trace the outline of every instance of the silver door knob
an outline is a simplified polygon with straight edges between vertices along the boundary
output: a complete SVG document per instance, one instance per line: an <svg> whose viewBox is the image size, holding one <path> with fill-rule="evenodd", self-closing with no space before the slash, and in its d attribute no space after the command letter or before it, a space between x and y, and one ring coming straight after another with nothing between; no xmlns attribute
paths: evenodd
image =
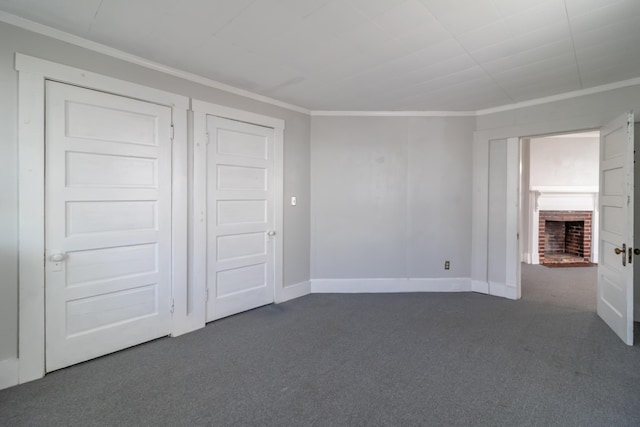
<svg viewBox="0 0 640 427"><path fill-rule="evenodd" d="M49 259L53 262L61 262L65 260L66 258L66 254L62 253L57 253L52 255L51 255Z"/></svg>
<svg viewBox="0 0 640 427"><path fill-rule="evenodd" d="M274 236L276 235L276 231L271 230L267 232L267 235L270 236Z"/></svg>

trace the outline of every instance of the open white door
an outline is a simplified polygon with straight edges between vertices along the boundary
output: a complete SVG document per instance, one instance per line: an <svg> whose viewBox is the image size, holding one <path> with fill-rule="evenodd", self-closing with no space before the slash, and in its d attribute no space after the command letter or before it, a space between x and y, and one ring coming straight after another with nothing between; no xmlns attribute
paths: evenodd
<svg viewBox="0 0 640 427"><path fill-rule="evenodd" d="M633 346L633 250L634 178L634 113L629 112L601 128L600 161L600 245L598 269L598 290L597 311L600 316L626 344Z"/></svg>

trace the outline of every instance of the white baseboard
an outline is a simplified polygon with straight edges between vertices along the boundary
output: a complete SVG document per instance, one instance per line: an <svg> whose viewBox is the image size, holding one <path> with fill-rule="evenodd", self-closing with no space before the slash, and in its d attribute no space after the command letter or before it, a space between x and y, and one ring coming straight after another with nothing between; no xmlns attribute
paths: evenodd
<svg viewBox="0 0 640 427"><path fill-rule="evenodd" d="M280 303L301 297L307 295L311 293L311 281L305 281L292 285L283 287L283 288L276 303Z"/></svg>
<svg viewBox="0 0 640 427"><path fill-rule="evenodd" d="M373 278L368 279L364 278L360 279L311 279L311 293L390 293L413 292L466 292L471 291L471 280L468 278L389 278L385 279Z"/></svg>
<svg viewBox="0 0 640 427"><path fill-rule="evenodd" d="M8 359L0 361L0 389L2 389L17 385L19 382L19 359Z"/></svg>
<svg viewBox="0 0 640 427"><path fill-rule="evenodd" d="M489 295L496 296L514 300L518 300L517 289L515 286L508 286L507 284L494 282L489 282Z"/></svg>
<svg viewBox="0 0 640 427"><path fill-rule="evenodd" d="M474 292L486 294L489 294L489 283L485 281L480 281L474 280L472 281L471 290Z"/></svg>

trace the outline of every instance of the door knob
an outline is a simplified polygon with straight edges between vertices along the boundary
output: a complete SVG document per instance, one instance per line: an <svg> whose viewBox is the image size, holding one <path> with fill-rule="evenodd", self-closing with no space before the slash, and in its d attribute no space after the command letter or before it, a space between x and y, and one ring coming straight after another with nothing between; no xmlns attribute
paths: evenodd
<svg viewBox="0 0 640 427"><path fill-rule="evenodd" d="M626 255L627 250L626 243L623 243L622 248L615 248L614 250L617 255L623 254L622 255L622 265L625 266L626 266L627 260Z"/></svg>
<svg viewBox="0 0 640 427"><path fill-rule="evenodd" d="M57 253L53 254L49 257L50 261L55 262L61 262L65 260L66 258L66 254L62 253Z"/></svg>
<svg viewBox="0 0 640 427"><path fill-rule="evenodd" d="M267 232L267 235L270 236L274 236L276 235L276 231L271 230Z"/></svg>

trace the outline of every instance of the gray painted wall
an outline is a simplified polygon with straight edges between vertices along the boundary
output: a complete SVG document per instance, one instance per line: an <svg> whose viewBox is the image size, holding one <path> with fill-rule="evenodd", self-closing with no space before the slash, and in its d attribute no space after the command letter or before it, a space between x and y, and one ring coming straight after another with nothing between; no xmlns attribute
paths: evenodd
<svg viewBox="0 0 640 427"><path fill-rule="evenodd" d="M310 216L310 166L310 120L309 116L252 100L157 72L20 29L0 22L0 119L0 361L16 357L17 347L17 224L18 220L17 201L17 73L14 69L14 53L18 52L179 94L198 99L283 119L287 122L284 137L284 194L287 201L292 195L298 196L298 205L293 207L285 203L284 212L284 281L286 286L309 280Z"/></svg>
<svg viewBox="0 0 640 427"><path fill-rule="evenodd" d="M474 118L386 117L312 117L312 278L399 278L470 277L471 204L471 146ZM444 260L451 260L451 270L444 271Z"/></svg>
<svg viewBox="0 0 640 427"><path fill-rule="evenodd" d="M550 138L530 138L530 186L562 186L569 187L573 186L586 187L599 185L599 137L588 137L572 138L566 137Z"/></svg>

